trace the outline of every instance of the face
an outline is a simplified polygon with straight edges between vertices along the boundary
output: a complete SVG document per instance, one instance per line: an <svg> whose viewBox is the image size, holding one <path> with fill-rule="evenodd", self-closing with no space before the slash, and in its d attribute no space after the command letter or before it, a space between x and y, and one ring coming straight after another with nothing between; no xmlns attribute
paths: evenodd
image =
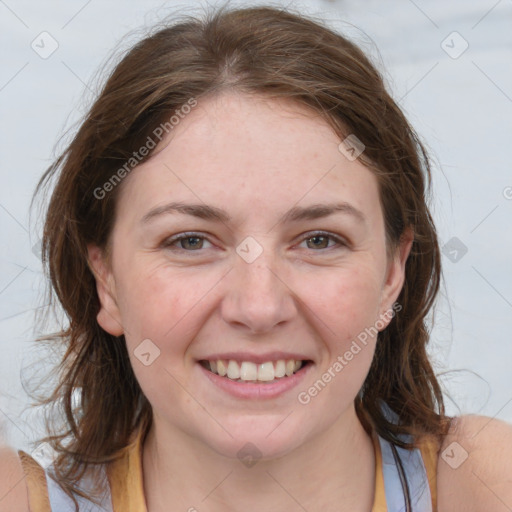
<svg viewBox="0 0 512 512"><path fill-rule="evenodd" d="M161 428L206 446L218 453L231 457L249 440L267 457L282 456L333 427L348 412L369 370L375 347L375 328L383 330L391 318L388 314L402 287L410 240L399 247L393 257L387 260L383 217L376 178L359 160L350 161L338 149L340 140L325 122L292 103L229 93L202 101L177 125L152 158L134 169L123 182L118 201L109 262L97 247L89 246L90 261L96 275L98 292L102 306L97 322L114 336L124 334L134 372ZM308 361L291 376L280 376L288 360ZM213 361L219 373L225 365L228 376L215 375L206 361ZM178 211L168 206L172 203L199 206ZM238 382L237 369L249 381ZM315 208L333 205L339 209Z"/></svg>

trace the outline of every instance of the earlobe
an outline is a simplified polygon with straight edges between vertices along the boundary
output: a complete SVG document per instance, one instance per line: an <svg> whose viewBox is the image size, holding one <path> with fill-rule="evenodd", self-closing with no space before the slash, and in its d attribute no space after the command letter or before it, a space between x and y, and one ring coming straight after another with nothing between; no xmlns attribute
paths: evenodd
<svg viewBox="0 0 512 512"><path fill-rule="evenodd" d="M388 264L386 279L383 290L381 304L381 309L380 313L381 317L389 317L390 310L394 310L393 306L401 292L405 279L405 273L406 263L410 253L414 239L414 231L410 228L406 228L395 251L393 259Z"/></svg>
<svg viewBox="0 0 512 512"><path fill-rule="evenodd" d="M100 304L100 309L97 316L98 323L105 331L114 336L121 336L124 332L121 321L121 317L117 302L114 281L111 269L105 259L104 251L94 244L88 244L88 263L96 281L96 288Z"/></svg>

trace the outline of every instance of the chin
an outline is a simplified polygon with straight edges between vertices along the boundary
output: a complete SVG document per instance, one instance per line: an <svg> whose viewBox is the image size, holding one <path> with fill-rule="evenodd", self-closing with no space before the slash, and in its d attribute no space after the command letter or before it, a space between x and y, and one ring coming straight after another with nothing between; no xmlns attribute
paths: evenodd
<svg viewBox="0 0 512 512"><path fill-rule="evenodd" d="M298 425L291 418L283 420L286 416L278 420L273 416L265 415L253 416L240 418L236 423L224 423L223 425L231 436L223 430L221 435L214 438L208 437L205 441L213 451L223 456L234 459L238 459L242 462L246 460L269 460L281 458L299 447L305 440L305 431L304 424Z"/></svg>

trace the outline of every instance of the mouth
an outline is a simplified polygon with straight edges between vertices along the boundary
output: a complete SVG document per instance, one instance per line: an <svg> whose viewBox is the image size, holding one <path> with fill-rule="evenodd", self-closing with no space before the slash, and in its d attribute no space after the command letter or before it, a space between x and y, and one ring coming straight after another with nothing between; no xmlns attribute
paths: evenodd
<svg viewBox="0 0 512 512"><path fill-rule="evenodd" d="M279 360L256 363L249 361L239 361L231 359L218 359L216 360L200 360L199 364L209 372L220 377L239 383L254 384L272 384L280 381L284 381L297 374L305 371L307 367L314 363L310 360L279 359Z"/></svg>

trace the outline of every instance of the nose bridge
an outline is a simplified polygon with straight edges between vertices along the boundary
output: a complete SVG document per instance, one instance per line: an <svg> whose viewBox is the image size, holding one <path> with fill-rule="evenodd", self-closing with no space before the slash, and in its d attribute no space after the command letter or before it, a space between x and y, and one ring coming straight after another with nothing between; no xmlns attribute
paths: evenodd
<svg viewBox="0 0 512 512"><path fill-rule="evenodd" d="M254 262L250 263L242 261L236 262L240 270L239 275L242 279L248 292L256 297L261 294L265 295L269 300L275 299L277 295L282 293L281 287L282 283L279 278L279 266L276 261L276 256L268 253L264 256L263 254L257 258Z"/></svg>
<svg viewBox="0 0 512 512"><path fill-rule="evenodd" d="M236 249L237 254L234 260L234 267L230 275L229 288L223 304L223 316L226 321L245 325L252 331L266 331L271 329L276 325L290 319L295 312L294 302L289 289L285 284L280 271L281 266L269 240L266 245L252 237L248 237L240 243Z"/></svg>

